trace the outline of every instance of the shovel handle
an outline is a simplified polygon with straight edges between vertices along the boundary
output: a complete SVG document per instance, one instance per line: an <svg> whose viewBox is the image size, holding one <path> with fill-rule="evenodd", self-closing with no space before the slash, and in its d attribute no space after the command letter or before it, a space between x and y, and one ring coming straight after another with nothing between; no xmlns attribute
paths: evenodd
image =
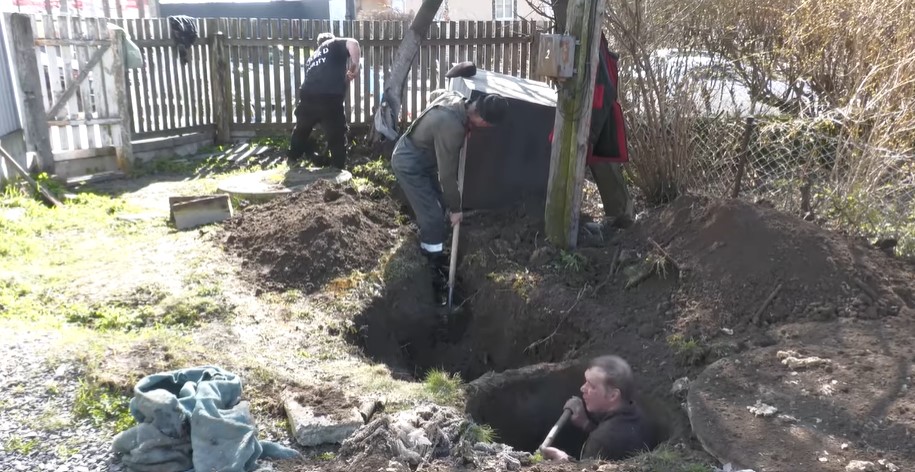
<svg viewBox="0 0 915 472"><path fill-rule="evenodd" d="M569 419L571 416L572 412L569 408L565 408L562 414L550 431L542 443L539 449L544 449L550 446L558 433Z"/></svg>

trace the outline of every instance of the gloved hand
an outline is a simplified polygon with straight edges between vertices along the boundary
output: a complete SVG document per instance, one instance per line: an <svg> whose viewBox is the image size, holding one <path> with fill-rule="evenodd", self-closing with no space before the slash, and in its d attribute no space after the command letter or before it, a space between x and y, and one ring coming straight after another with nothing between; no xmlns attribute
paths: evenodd
<svg viewBox="0 0 915 472"><path fill-rule="evenodd" d="M585 429L589 425L590 421L586 413L582 399L576 396L572 396L564 405L564 409L569 409L572 413L570 418L571 422L581 429Z"/></svg>

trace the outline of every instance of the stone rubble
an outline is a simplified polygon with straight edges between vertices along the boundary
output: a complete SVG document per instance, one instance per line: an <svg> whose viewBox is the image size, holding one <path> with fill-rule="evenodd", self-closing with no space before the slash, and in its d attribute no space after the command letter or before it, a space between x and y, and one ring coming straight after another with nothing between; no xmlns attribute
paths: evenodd
<svg viewBox="0 0 915 472"><path fill-rule="evenodd" d="M415 470L419 465L445 460L461 466L472 466L477 469L515 471L532 464L532 455L526 452L516 451L504 444L479 442L471 430L476 426L459 411L452 408L433 405L422 405L410 410L379 416L358 430L342 444L338 457L350 464L364 463L370 457L381 456L407 468ZM389 463L388 468L396 469L400 468Z"/></svg>

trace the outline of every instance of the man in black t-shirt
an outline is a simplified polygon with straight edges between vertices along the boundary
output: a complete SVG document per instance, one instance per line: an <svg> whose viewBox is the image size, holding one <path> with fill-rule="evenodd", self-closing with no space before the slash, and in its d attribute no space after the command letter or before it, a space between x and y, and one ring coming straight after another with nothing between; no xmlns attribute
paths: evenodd
<svg viewBox="0 0 915 472"><path fill-rule="evenodd" d="M564 407L573 411L570 420L574 425L588 433L588 437L583 446L580 459L611 460L620 460L654 449L661 441L660 432L656 426L652 424L633 400L633 378L631 369L626 361L616 356L601 356L592 360L585 374L585 381L581 388L582 398L574 397L567 401ZM562 461L575 459L564 451L551 447L540 450L545 459Z"/></svg>
<svg viewBox="0 0 915 472"><path fill-rule="evenodd" d="M295 165L305 152L312 158L313 151L309 142L310 135L315 125L320 123L325 133L331 156L330 165L339 169L344 169L346 160L345 136L347 127L344 106L344 102L348 82L355 78L360 66L360 47L358 41L352 38L338 38L329 33L323 33L317 37L318 47L305 64L305 76L299 91L299 101L295 110L296 124L291 137L287 160L290 165ZM319 159L317 164L324 165L329 163Z"/></svg>

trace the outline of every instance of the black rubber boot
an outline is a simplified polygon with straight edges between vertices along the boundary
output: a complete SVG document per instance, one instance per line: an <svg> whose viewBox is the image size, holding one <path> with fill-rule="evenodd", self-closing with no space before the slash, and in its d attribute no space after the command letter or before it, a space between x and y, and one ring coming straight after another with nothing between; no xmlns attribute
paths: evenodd
<svg viewBox="0 0 915 472"><path fill-rule="evenodd" d="M447 305L448 295L448 283L449 259L443 252L431 253L422 251L429 263L433 292L433 299L438 306L442 306Z"/></svg>

